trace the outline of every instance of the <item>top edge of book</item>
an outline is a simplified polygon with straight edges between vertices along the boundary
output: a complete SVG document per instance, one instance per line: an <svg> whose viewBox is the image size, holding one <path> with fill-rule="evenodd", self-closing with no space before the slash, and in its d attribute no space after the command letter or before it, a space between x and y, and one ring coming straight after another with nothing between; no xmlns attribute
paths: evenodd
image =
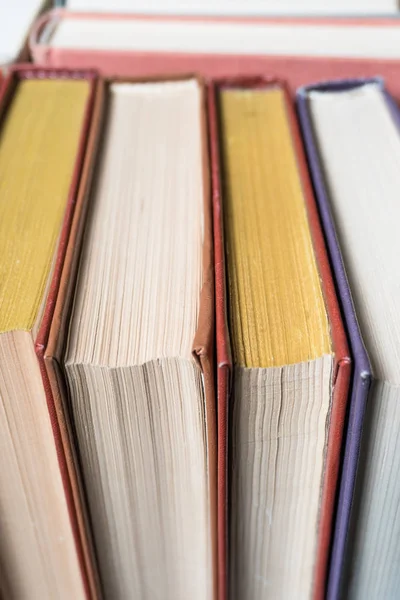
<svg viewBox="0 0 400 600"><path fill-rule="evenodd" d="M190 77L183 79L169 79L142 81L112 81L109 87L110 91L114 93L125 94L130 95L134 90L134 93L142 93L147 94L150 87L153 94L164 94L169 91L179 93L184 90L193 88L200 90L201 86L198 80L194 77Z"/></svg>
<svg viewBox="0 0 400 600"><path fill-rule="evenodd" d="M306 196L300 155L295 142L296 132L284 88L275 84L271 87L230 87L221 91L220 116L224 171L223 178L229 181L225 188L226 230L229 284L231 288L231 329L235 363L247 367L271 367L308 361L332 351L332 340L329 322L329 308L325 300L320 277L321 262L312 238L312 228L306 208L310 201ZM294 222L300 232L297 247L290 243ZM254 285L250 300L243 302L245 287ZM234 259L239 249L243 252L241 261ZM276 323L270 324L270 315L275 315ZM256 155L263 159L262 163L253 160ZM255 225L258 219L260 224L252 230L251 222ZM287 242L286 252L282 252L282 245ZM277 203L281 204L281 211L276 212ZM290 221L283 217L290 212ZM261 337L258 331L269 332ZM310 328L310 320L316 326ZM237 227L241 220L244 226Z"/></svg>
<svg viewBox="0 0 400 600"><path fill-rule="evenodd" d="M351 263L350 259L348 239L342 239L341 249L332 235L329 245L335 266L336 277L342 299L343 308L353 352L356 362L356 370L363 380L370 380L373 374L379 379L389 380L393 385L400 385L396 359L392 357L392 352L385 350L383 344L378 351L375 341L375 336L381 339L385 326L380 313L367 302L368 310L380 325L366 325L366 314L359 302L353 303L354 294L358 295L358 277L354 268L362 269L360 276L365 285L365 260L372 271L383 261L382 286L392 291L391 302L384 300L382 306L391 314L391 304L396 298L396 284L392 270L386 268L385 264L394 267L393 258L396 254L395 235L391 224L395 218L393 211L395 200L394 190L389 185L393 180L400 149L399 135L400 117L398 108L394 99L386 90L384 82L381 78L364 79L335 80L307 86L298 95L298 107L315 184L319 190L317 194L323 220L328 218L330 202L325 181L327 166L323 167L321 158L317 157L316 149L317 137L313 138L310 131L316 127L311 113L313 105L337 107L334 110L356 110L356 105L362 111L374 109L378 111L375 129L371 126L370 136L379 134L378 138L369 137L372 149L389 135L390 152L386 155L381 147L380 162L372 165L372 173L387 166L388 188L380 188L379 195L372 204L368 204L368 191L373 179L373 174L365 172L365 177L359 180L356 189L362 191L362 211L360 208L360 227L364 227L375 253L373 259L368 255L362 262L359 256L357 265ZM371 302L374 295L381 295L381 291L374 278L368 280L372 286L369 298ZM382 209L380 215L376 214L374 221L374 228L370 229L367 215L373 215L378 206ZM352 269L352 290L347 282L346 270ZM390 330L390 339L397 334L398 328L393 321ZM347 252L347 266L342 262L341 251ZM360 118L366 128L364 112L359 112ZM343 226L343 210L337 216ZM361 318L362 327L358 326ZM322 144L321 138L317 144ZM360 197L357 205L361 204Z"/></svg>
<svg viewBox="0 0 400 600"><path fill-rule="evenodd" d="M315 82L298 88L296 92L296 103L305 146L315 189L315 197L319 208L319 212L325 235L339 297L341 301L343 317L345 321L354 362L355 374L362 381L365 388L365 394L372 377L372 369L360 330L350 289L336 230L322 173L322 166L319 159L314 138L309 107L309 102L312 97L321 99L326 96L331 98L336 95L346 93L361 93L367 88L380 89L383 93L385 90L383 77L377 77L337 79Z"/></svg>
<svg viewBox="0 0 400 600"><path fill-rule="evenodd" d="M345 92L351 92L355 95L362 93L367 89L377 89L384 91L385 87L383 78L379 76L374 76L376 77L343 79L335 80L331 80L308 84L300 87L296 92L296 96L299 97L303 96L312 97L316 95L323 96L330 94L339 94Z"/></svg>
<svg viewBox="0 0 400 600"><path fill-rule="evenodd" d="M14 111L27 111L25 115L24 127L27 127L42 118L39 110L27 120L30 105L29 101L37 104L51 97L50 93L63 97L66 90L68 98L73 98L76 105L67 110L64 102L64 112L67 111L72 129L68 132L67 146L71 153L69 166L62 169L65 186L62 191L62 196L59 215L53 217L54 233L57 238L54 243L49 233L48 249L42 248L43 228L39 237L33 226L34 218L39 218L41 206L54 206L47 197L36 203L34 197L29 198L30 210L22 231L18 222L18 207L29 192L21 185L19 194L17 187L18 176L12 180L13 187L2 189L4 207L9 194L15 193L15 203L6 210L12 228L3 235L3 241L9 252L2 255L2 263L6 273L13 272L13 283L6 277L2 283L1 296L3 312L0 321L0 329L2 333L20 330L30 331L42 341L47 338L52 316L53 302L61 272L63 257L63 244L57 239L62 240L68 235L74 200L79 183L77 171L85 142L89 120L88 112L94 90L91 78L82 77L78 78L26 77L23 69L13 71L3 87L0 102L0 111L4 117L0 130L0 147L4 153L4 143L7 149L20 129L16 120L19 114ZM26 257L22 248L28 249L28 245L34 249L35 261L39 252L41 257L42 275L29 271L29 278L22 275ZM7 307L6 298L15 291L15 285L20 291L20 298L13 308ZM43 183L45 175L40 164L34 171L35 181L36 185ZM12 164L14 169L19 169L18 165L23 164L24 155L16 155ZM42 110L47 110L45 122L54 124L55 117L50 118L49 105ZM6 106L15 73L17 77L17 85L12 88L11 102ZM42 133L43 139L51 134L47 126ZM48 174L53 186L55 181L54 174ZM29 233L30 241L25 238ZM10 260L15 260L14 266ZM34 298L40 291L40 296Z"/></svg>

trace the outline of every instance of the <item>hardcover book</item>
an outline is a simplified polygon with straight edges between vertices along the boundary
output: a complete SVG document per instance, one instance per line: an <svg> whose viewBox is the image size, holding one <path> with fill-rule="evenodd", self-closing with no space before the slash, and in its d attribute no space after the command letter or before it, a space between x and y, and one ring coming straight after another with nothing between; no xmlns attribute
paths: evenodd
<svg viewBox="0 0 400 600"><path fill-rule="evenodd" d="M89 197L84 201L90 204L84 232L80 227L81 217L76 213L45 358L55 397L68 395L105 595L114 598L215 598L217 588L216 543L216 427L213 356L214 334L214 276L206 128L202 83L193 78L144 81L113 80L106 82L104 111L101 120L102 136Z"/></svg>
<svg viewBox="0 0 400 600"><path fill-rule="evenodd" d="M398 237L396 232L400 157L399 114L396 102L387 92L381 79L336 81L307 86L298 93L298 106L314 184L341 299L355 365L347 433L328 588L328 598L338 598L345 592L352 598L378 597L395 598L400 584L397 567L399 558L397 539L400 525L398 514L400 491L398 483L399 455L398 441L399 405L398 398L400 382L398 368L399 327L396 305L399 295L397 260Z"/></svg>
<svg viewBox="0 0 400 600"><path fill-rule="evenodd" d="M296 86L330 77L372 76L380 72L382 63L400 58L399 20L384 18L369 19L255 18L137 15L71 12L63 9L48 12L36 21L30 36L30 50L35 63L52 66L97 67L105 76L147 76L174 73L198 73L205 76L252 75L266 74L283 78Z"/></svg>
<svg viewBox="0 0 400 600"><path fill-rule="evenodd" d="M77 195L81 183L82 167L92 159L84 154L92 133L92 114L97 78L93 72L45 69L28 66L12 69L2 87L0 102L1 120L0 145L0 273L0 394L1 400L0 519L1 523L0 586L4 598L29 598L33 597L82 598L94 596L98 588L88 531L85 527L84 504L81 497L72 492L78 477L75 464L69 464L68 457L71 453L70 438L64 434L63 423L51 392L44 364L44 348L47 342Z"/></svg>
<svg viewBox="0 0 400 600"><path fill-rule="evenodd" d="M219 532L220 596L224 597L228 581L230 598L261 598L266 592L277 598L300 596L323 598L326 578L350 372L350 358L323 237L293 109L286 89L277 81L259 78L249 79L225 79L210 86L209 103L213 182L217 324L219 468ZM226 495L231 510L227 520Z"/></svg>

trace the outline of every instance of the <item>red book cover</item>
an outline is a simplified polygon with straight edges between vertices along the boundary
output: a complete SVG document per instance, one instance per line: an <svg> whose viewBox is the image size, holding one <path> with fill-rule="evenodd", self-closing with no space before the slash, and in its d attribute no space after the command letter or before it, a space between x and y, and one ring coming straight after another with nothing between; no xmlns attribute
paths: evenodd
<svg viewBox="0 0 400 600"><path fill-rule="evenodd" d="M90 89L85 111L78 149L69 189L69 193L49 288L39 328L34 343L43 383L58 460L71 526L85 591L87 599L97 597L99 588L94 558L91 547L90 534L83 517L85 511L83 499L75 493L77 473L76 464L69 459L72 455L71 441L65 430L66 417L63 410L55 401L45 367L44 352L48 338L59 287L73 217L84 175L92 158L88 151L94 134L93 125L93 114L98 84L97 74L93 71L77 71L66 69L43 68L30 65L12 67L5 80L1 84L0 105L4 111L12 100L14 92L20 81L28 79L82 79L89 82Z"/></svg>
<svg viewBox="0 0 400 600"><path fill-rule="evenodd" d="M299 131L290 95L286 92L287 111L304 192L309 223L322 284L330 326L335 357L332 408L319 521L319 526L314 577L314 599L320 600L324 598L339 468L341 447L351 371L351 361L345 332L318 213L313 193ZM274 85L283 85L280 80L259 77L255 78L225 78L209 85L209 124L212 170L216 291L217 384L218 420L218 521L219 599L227 598L228 542L228 524L227 519L228 507L229 463L228 454L229 442L228 437L230 380L232 368L227 313L226 268L224 250L224 239L222 177L219 146L218 89L222 86L253 88Z"/></svg>

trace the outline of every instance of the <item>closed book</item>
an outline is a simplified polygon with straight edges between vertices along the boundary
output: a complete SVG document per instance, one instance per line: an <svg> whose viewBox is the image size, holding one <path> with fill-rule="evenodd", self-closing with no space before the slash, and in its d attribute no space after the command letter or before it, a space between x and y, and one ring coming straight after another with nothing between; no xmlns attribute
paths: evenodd
<svg viewBox="0 0 400 600"><path fill-rule="evenodd" d="M354 361L354 371L330 571L328 598L337 599L344 594L350 598L395 598L399 587L397 531L400 525L397 510L399 501L398 470L398 379L396 353L398 347L399 333L395 305L398 297L397 266L392 262L397 253L396 219L400 139L399 134L399 111L394 99L386 90L380 78L331 81L307 86L298 92L298 107L316 195L324 227Z"/></svg>
<svg viewBox="0 0 400 600"><path fill-rule="evenodd" d="M62 9L48 12L36 21L30 33L30 51L35 63L52 66L97 67L105 76L146 76L173 73L185 74L195 72L205 76L249 75L268 74L281 77L296 88L305 83L329 78L358 76L362 71L366 76L374 76L386 62L400 59L399 26L398 20L386 18L333 19L303 18L207 17L189 16L136 15L74 12Z"/></svg>
<svg viewBox="0 0 400 600"><path fill-rule="evenodd" d="M225 597L228 583L230 598L261 598L265 593L284 598L297 593L305 597L323 598L324 594L351 364L346 339L321 228L293 108L285 87L278 80L234 78L211 84L209 94L209 115L213 184L215 253L218 386L218 477L220 597ZM307 427L312 410L319 410L321 421ZM304 450L305 456L295 468L294 464ZM303 524L302 532L295 529L297 521ZM299 308L308 296L309 307ZM303 409L308 417L298 420Z"/></svg>
<svg viewBox="0 0 400 600"><path fill-rule="evenodd" d="M38 597L77 598L94 597L97 592L97 577L91 552L90 535L83 525L84 505L81 498L72 492L77 478L76 465L68 464L72 441L63 432L63 419L52 395L44 364L44 349L47 343L77 196L88 160L85 152L92 135L92 114L97 78L93 72L36 68L29 65L13 68L2 86L0 103L2 120L0 142L1 265L0 304L1 383L2 415L0 420L2 432L0 512L2 539L0 556L1 590L5 598L27 598Z"/></svg>
<svg viewBox="0 0 400 600"><path fill-rule="evenodd" d="M46 364L55 397L68 398L105 596L115 598L215 598L217 586L216 549L216 426L213 353L214 341L214 274L211 207L203 84L193 77L157 80L106 80L103 111L98 116L102 134L90 188L81 200L80 212L88 206L85 228L76 212L45 356Z"/></svg>

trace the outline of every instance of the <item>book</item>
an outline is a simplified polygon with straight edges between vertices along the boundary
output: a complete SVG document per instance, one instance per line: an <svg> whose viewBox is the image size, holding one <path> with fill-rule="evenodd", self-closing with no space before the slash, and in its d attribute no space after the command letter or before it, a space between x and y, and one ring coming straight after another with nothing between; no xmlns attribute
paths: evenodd
<svg viewBox="0 0 400 600"><path fill-rule="evenodd" d="M80 13L59 9L44 14L35 24L30 34L30 49L34 62L51 66L98 67L104 75L142 76L154 74L198 72L203 75L218 77L230 75L270 73L271 75L285 77L283 70L288 66L286 62L294 57L318 57L321 68L320 79L336 69L339 59L353 60L359 74L361 65L373 70L371 59L395 59L400 57L400 50L397 20L385 18L367 19L268 18L186 17L108 14L100 13ZM321 63L322 58L334 58L328 66ZM307 75L307 60L303 67L307 81L313 81Z"/></svg>
<svg viewBox="0 0 400 600"><path fill-rule="evenodd" d="M332 0L303 0L299 2L295 0L253 0L244 3L240 0L219 0L218 2L194 0L152 0L148 1L142 0L119 0L111 6L106 0L66 0L57 4L68 6L69 10L80 11L118 12L127 14L131 12L140 13L172 14L219 15L237 15L246 16L253 15L258 17L263 15L274 14L280 15L284 14L337 15L343 16L345 14L356 15L379 14L397 14L399 6L396 0L341 0L333 2Z"/></svg>
<svg viewBox="0 0 400 600"><path fill-rule="evenodd" d="M353 370L350 403L339 493L330 563L330 571L327 590L328 599L334 599L340 596L346 552L346 546L356 475L366 403L372 377L370 364L361 335L344 265L330 204L325 185L321 161L315 144L307 95L309 89L325 89L325 84L301 88L297 95L298 112L317 201L332 264L336 285L339 292L344 319L348 333L353 361ZM349 89L360 84L361 80L342 80L338 82L329 82L326 87L332 91Z"/></svg>
<svg viewBox="0 0 400 600"><path fill-rule="evenodd" d="M395 306L399 295L396 260L397 250L396 222L398 165L400 156L399 117L397 105L384 88L381 79L331 82L304 88L299 98L307 147L319 202L324 211L330 210L336 229L337 272L344 288L349 287L350 293L344 289L345 311L355 363L355 371L338 509L338 526L335 535L332 558L332 574L328 590L330 598L337 598L344 589L351 598L380 597L395 598L399 588L397 535L400 525L397 511L400 495L397 473L399 468L398 433L398 353L399 328ZM353 491L358 457L358 471L354 498ZM342 557L348 535L346 561Z"/></svg>
<svg viewBox="0 0 400 600"><path fill-rule="evenodd" d="M65 463L70 441L63 435L44 369L43 351L46 344L77 192L79 187L83 156L91 130L91 119L96 77L93 73L39 69L29 66L12 69L2 86L0 103L1 119L0 144L0 379L1 414L0 505L1 539L0 562L1 566L0 589L4 598L86 598L97 589L95 568L90 559L90 538L79 525L85 511L78 498L71 493L71 485L78 475Z"/></svg>
<svg viewBox="0 0 400 600"><path fill-rule="evenodd" d="M101 143L94 172L85 230L79 229L78 216L70 240L45 359L55 394L65 394L63 375L68 387L70 408L89 506L104 595L113 598L216 598L216 424L213 371L214 291L211 215L203 91L201 83L192 78L161 81L110 81L106 83ZM66 329L57 327L59 322L68 324Z"/></svg>
<svg viewBox="0 0 400 600"><path fill-rule="evenodd" d="M335 495L350 373L350 358L338 304L293 110L286 91L279 81L232 78L220 82L210 89L209 103L213 180L217 315L218 413L226 416L218 421L219 437L224 441L219 446L219 531L221 543L229 538L229 592L231 598L290 597L308 597L323 598L333 517ZM227 572L222 545L219 556L221 577ZM230 511L228 536L224 495L228 491ZM232 393L229 401L229 376L232 381ZM227 291L223 280L227 274ZM225 240L224 256L222 234Z"/></svg>

